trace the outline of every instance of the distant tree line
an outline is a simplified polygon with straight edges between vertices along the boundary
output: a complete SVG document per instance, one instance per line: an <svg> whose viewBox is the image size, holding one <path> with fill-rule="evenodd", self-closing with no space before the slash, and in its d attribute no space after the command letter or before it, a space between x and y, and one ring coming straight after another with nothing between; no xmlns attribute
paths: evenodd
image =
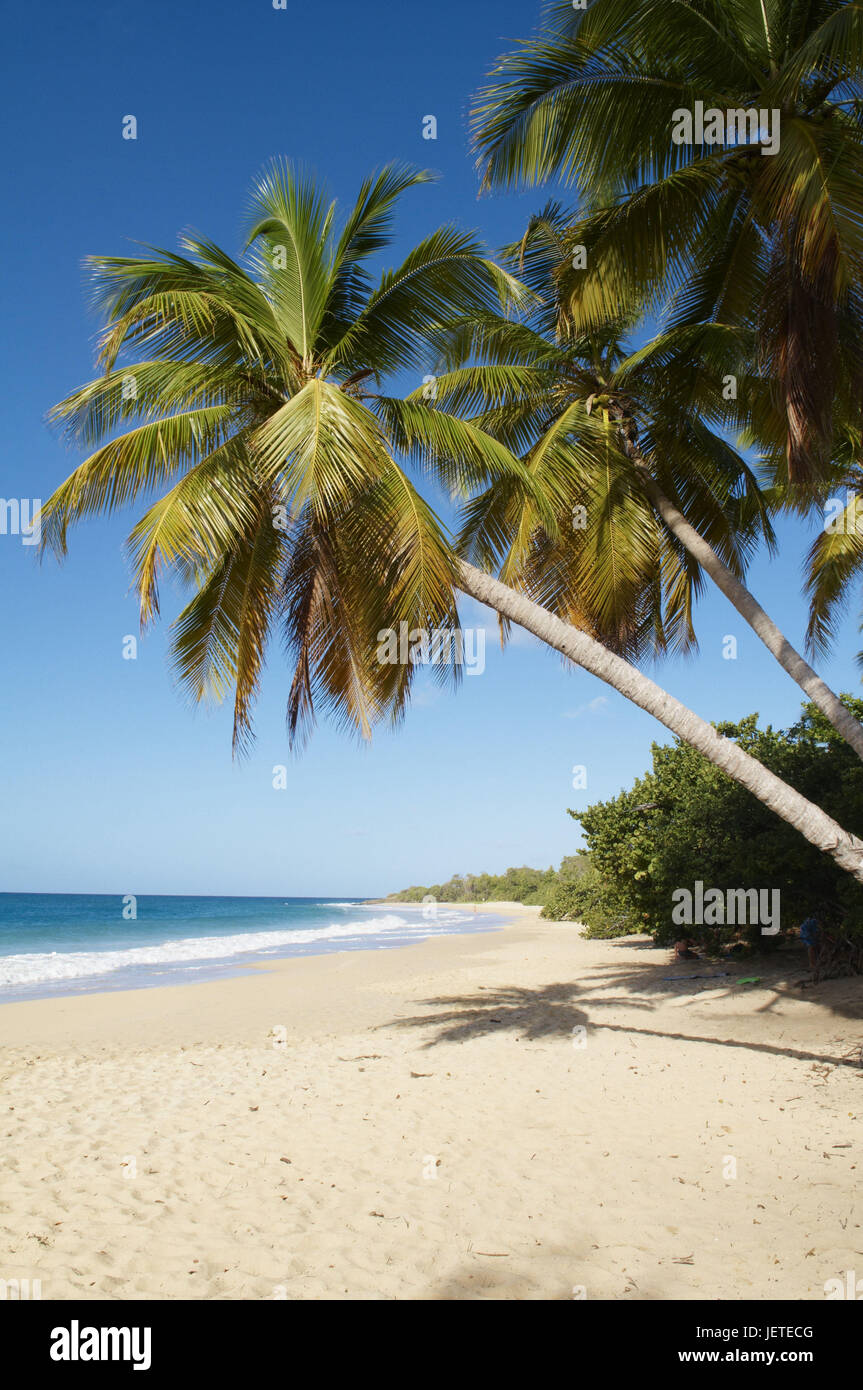
<svg viewBox="0 0 863 1390"><path fill-rule="evenodd" d="M455 875L445 883L426 886L414 886L389 896L388 901L420 902L428 895L439 902L457 902L480 903L500 901L512 901L526 905L543 906L557 887L562 876L570 878L582 870L578 866L587 861L583 855L574 855L564 859L558 872L552 866L545 870L525 866L508 868L503 874L495 875L487 873Z"/></svg>

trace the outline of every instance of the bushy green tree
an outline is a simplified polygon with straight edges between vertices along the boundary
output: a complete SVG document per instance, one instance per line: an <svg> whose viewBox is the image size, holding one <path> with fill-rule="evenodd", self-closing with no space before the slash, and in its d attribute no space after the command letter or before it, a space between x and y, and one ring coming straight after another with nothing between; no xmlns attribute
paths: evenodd
<svg viewBox="0 0 863 1390"><path fill-rule="evenodd" d="M706 887L781 890L781 928L792 927L814 912L845 934L863 939L863 890L813 846L802 845L794 831L687 745L679 743L653 746L653 768L619 796L571 814L582 825L596 882L582 886L578 912L594 934L603 934L610 921L620 921L623 930L650 932L661 944L673 940L682 930L672 922L673 890L692 887L700 879ZM859 832L863 827L863 766L816 707L806 703L799 721L787 731L759 728L757 714L717 727L778 775ZM863 714L863 701L843 695L843 700L858 718ZM740 928L726 927L715 934L703 928L700 935L716 939L733 935ZM777 941L753 928L760 946Z"/></svg>
<svg viewBox="0 0 863 1390"><path fill-rule="evenodd" d="M556 921L564 920L588 924L586 935L611 937L639 930L638 924L634 925L624 901L614 901L614 896L601 878L588 855L583 854L563 859L557 879L548 892L541 916Z"/></svg>

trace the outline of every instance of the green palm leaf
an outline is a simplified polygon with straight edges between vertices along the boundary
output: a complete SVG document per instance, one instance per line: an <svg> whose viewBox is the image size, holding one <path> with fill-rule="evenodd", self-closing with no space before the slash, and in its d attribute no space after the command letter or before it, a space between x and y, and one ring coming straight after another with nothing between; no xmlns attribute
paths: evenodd
<svg viewBox="0 0 863 1390"><path fill-rule="evenodd" d="M443 227L420 242L399 267L374 278L367 261L391 240L393 212L405 191L430 181L425 172L393 164L369 176L345 217L311 177L278 160L265 170L253 187L249 244L239 261L202 236L184 234L178 253L148 249L139 257L92 257L93 297L103 318L101 375L69 395L51 414L71 442L93 450L49 499L42 512L42 546L65 553L68 528L81 518L148 498L149 506L132 529L128 546L143 625L158 616L160 576L171 572L192 592L173 629L172 661L177 680L192 700L222 699L233 689L235 753L249 750L253 710L272 639L279 636L294 667L287 702L289 736L300 740L313 725L319 705L365 736L380 717L401 718L415 674L416 656L401 664L380 660L378 633L400 625L452 632L458 620L454 596L455 557L445 530L398 461L399 450L416 462L452 442L451 482L464 488L525 469L504 447L473 427L374 391L390 370L435 361L446 322L501 310L528 295L514 275L488 258L472 233ZM457 667L434 669L438 679L458 679Z"/></svg>

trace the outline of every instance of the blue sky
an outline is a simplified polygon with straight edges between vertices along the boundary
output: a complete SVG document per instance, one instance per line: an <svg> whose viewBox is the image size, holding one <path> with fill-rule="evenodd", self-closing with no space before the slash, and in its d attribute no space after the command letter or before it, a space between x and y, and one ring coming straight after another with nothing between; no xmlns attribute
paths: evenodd
<svg viewBox="0 0 863 1390"><path fill-rule="evenodd" d="M49 559L40 568L16 536L0 536L2 678L0 890L39 891L370 895L463 872L555 863L578 846L578 829L565 811L615 793L648 765L651 740L667 738L661 726L585 673L564 670L557 656L522 638L502 654L489 637L485 674L466 679L454 695L423 686L400 731L380 730L369 748L322 725L299 761L288 754L283 723L289 675L274 652L258 714L256 750L250 761L231 763L229 710L189 712L166 668L165 624L140 643L137 661L122 660L122 639L138 627L121 546L135 513L79 527L64 567ZM7 322L3 353L5 447L0 496L46 498L77 462L43 424L47 408L93 373L94 320L88 315L80 263L87 253L128 253L133 239L174 248L178 231L190 225L237 253L250 179L267 159L280 153L311 165L348 202L368 169L396 157L437 169L441 181L407 196L389 264L442 221L478 228L492 247L516 236L546 192L479 199L465 128L469 98L496 55L535 26L540 5L529 0L437 0L433 6L335 0L274 10L270 0L152 0L136 6L92 3L14 8L4 25L11 61L5 91L7 213L1 224ZM795 718L800 694L719 595L709 595L698 610L699 656L663 664L650 674L707 719L734 718L755 709L779 726ZM787 522L777 556L754 563L750 585L793 640L802 641L801 563L810 529ZM848 619L823 673L834 688L858 690L856 621ZM121 139L122 118L137 116L138 141ZM572 765L587 766L587 790L572 790ZM721 658L725 634L738 636L738 660ZM437 116L438 140L422 140L422 120ZM272 770L287 764L287 789L273 790ZM162 611L170 621L180 597L166 589Z"/></svg>

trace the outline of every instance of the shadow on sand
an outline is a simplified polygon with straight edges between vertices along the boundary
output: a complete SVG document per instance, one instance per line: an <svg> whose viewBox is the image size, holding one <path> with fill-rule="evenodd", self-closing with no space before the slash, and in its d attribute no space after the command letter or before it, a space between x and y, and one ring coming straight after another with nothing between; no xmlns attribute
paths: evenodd
<svg viewBox="0 0 863 1390"><path fill-rule="evenodd" d="M817 1051L733 1036L733 1017L726 1035L652 1028L633 1022L602 1022L603 1010L624 1008L644 1017L666 998L736 997L748 1013L768 1013L783 997L801 998L799 983L789 979L789 960L759 962L686 965L653 964L634 968L629 960L617 965L587 968L581 980L529 988L518 985L482 987L469 994L433 997L419 1002L426 1013L391 1020L387 1027L433 1031L433 1036L422 1044L424 1050L442 1043L463 1042L508 1030L529 1041L571 1035L576 1026L632 1036L653 1036L825 1063L861 1064L859 1033L833 1046L829 1040ZM803 997L824 1008L825 1014L863 1021L863 981L858 978L827 981L810 989ZM758 975L758 994L770 990L770 997L754 1006L746 1005L748 987L736 981ZM623 941L608 944L628 951L642 945ZM728 970L727 981L717 973Z"/></svg>

